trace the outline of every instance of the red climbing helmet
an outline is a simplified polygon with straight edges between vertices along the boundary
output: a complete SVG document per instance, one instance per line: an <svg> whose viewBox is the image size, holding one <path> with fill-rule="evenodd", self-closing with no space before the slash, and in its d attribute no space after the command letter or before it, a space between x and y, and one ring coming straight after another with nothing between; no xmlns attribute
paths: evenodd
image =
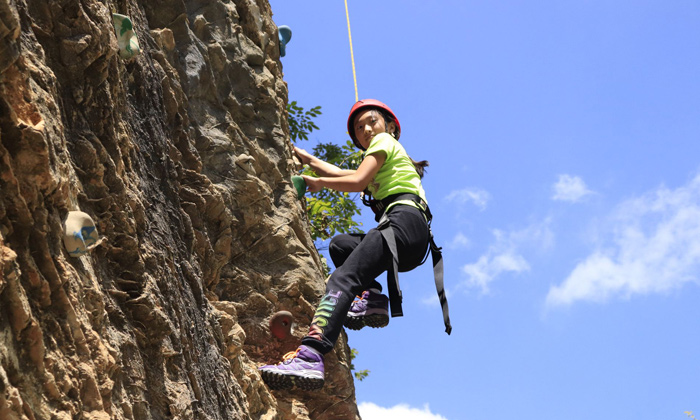
<svg viewBox="0 0 700 420"><path fill-rule="evenodd" d="M354 119L360 111L370 108L380 109L389 113L394 120L397 130L395 137L398 140L400 136L401 129L399 121L394 113L386 104L374 99L366 99L358 101L354 104L350 111L347 124L348 132L356 146L361 149L365 150L360 144L355 135L354 131L353 121Z"/></svg>

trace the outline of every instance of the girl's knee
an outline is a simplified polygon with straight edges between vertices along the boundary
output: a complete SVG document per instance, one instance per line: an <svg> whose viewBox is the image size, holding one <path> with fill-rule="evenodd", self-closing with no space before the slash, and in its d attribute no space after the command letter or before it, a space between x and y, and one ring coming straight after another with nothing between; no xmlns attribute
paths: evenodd
<svg viewBox="0 0 700 420"><path fill-rule="evenodd" d="M330 247L334 247L344 249L342 248L347 248L350 244L355 242L354 238L348 234L339 234L332 238L330 243Z"/></svg>
<svg viewBox="0 0 700 420"><path fill-rule="evenodd" d="M332 238L330 243L329 246L329 251L331 254L336 253L342 250L343 248L343 239L339 237L345 235L339 235Z"/></svg>
<svg viewBox="0 0 700 420"><path fill-rule="evenodd" d="M342 265L349 255L357 246L359 242L358 238L354 236L346 234L341 234L332 238L329 247L329 253L333 262L336 267Z"/></svg>

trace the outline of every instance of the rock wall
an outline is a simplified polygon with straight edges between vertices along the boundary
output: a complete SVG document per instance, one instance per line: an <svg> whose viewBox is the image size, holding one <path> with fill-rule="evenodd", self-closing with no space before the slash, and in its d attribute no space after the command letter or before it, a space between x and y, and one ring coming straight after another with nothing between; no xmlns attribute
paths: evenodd
<svg viewBox="0 0 700 420"><path fill-rule="evenodd" d="M283 354L296 348L306 330L323 291L322 268L308 231L304 210L289 181L294 166L286 119L287 87L282 77L277 32L266 0L0 0L0 419L138 419L359 419L345 335L327 358L326 386L319 392L269 392L257 372L257 365L278 361ZM62 244L63 224L69 210L89 213L104 241L85 256L70 257ZM142 49L141 55L126 61L120 57L111 13L130 15ZM271 337L267 324L273 312L286 309L296 316L292 337L282 340Z"/></svg>

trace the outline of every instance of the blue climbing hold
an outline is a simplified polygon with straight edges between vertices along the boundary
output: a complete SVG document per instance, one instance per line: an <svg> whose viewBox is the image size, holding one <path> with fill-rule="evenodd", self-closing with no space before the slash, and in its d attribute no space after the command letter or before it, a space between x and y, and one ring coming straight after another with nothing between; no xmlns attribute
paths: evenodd
<svg viewBox="0 0 700 420"><path fill-rule="evenodd" d="M286 53L286 44L290 41L292 36L292 32L291 28L285 25L283 25L278 27L279 46L280 50L280 57L284 57Z"/></svg>

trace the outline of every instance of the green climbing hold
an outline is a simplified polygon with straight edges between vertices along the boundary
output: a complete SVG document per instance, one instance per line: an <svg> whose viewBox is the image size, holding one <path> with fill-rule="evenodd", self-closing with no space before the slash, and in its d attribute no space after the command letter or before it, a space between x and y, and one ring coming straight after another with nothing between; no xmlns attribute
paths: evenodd
<svg viewBox="0 0 700 420"><path fill-rule="evenodd" d="M129 59L140 54L141 50L138 40L133 30L133 24L129 17L124 15L113 13L113 21L119 47L119 53L121 58L125 59Z"/></svg>
<svg viewBox="0 0 700 420"><path fill-rule="evenodd" d="M292 176L292 182L294 186L297 191L297 197L300 199L304 197L306 190L306 183L303 178L303 177L295 175L296 176Z"/></svg>

